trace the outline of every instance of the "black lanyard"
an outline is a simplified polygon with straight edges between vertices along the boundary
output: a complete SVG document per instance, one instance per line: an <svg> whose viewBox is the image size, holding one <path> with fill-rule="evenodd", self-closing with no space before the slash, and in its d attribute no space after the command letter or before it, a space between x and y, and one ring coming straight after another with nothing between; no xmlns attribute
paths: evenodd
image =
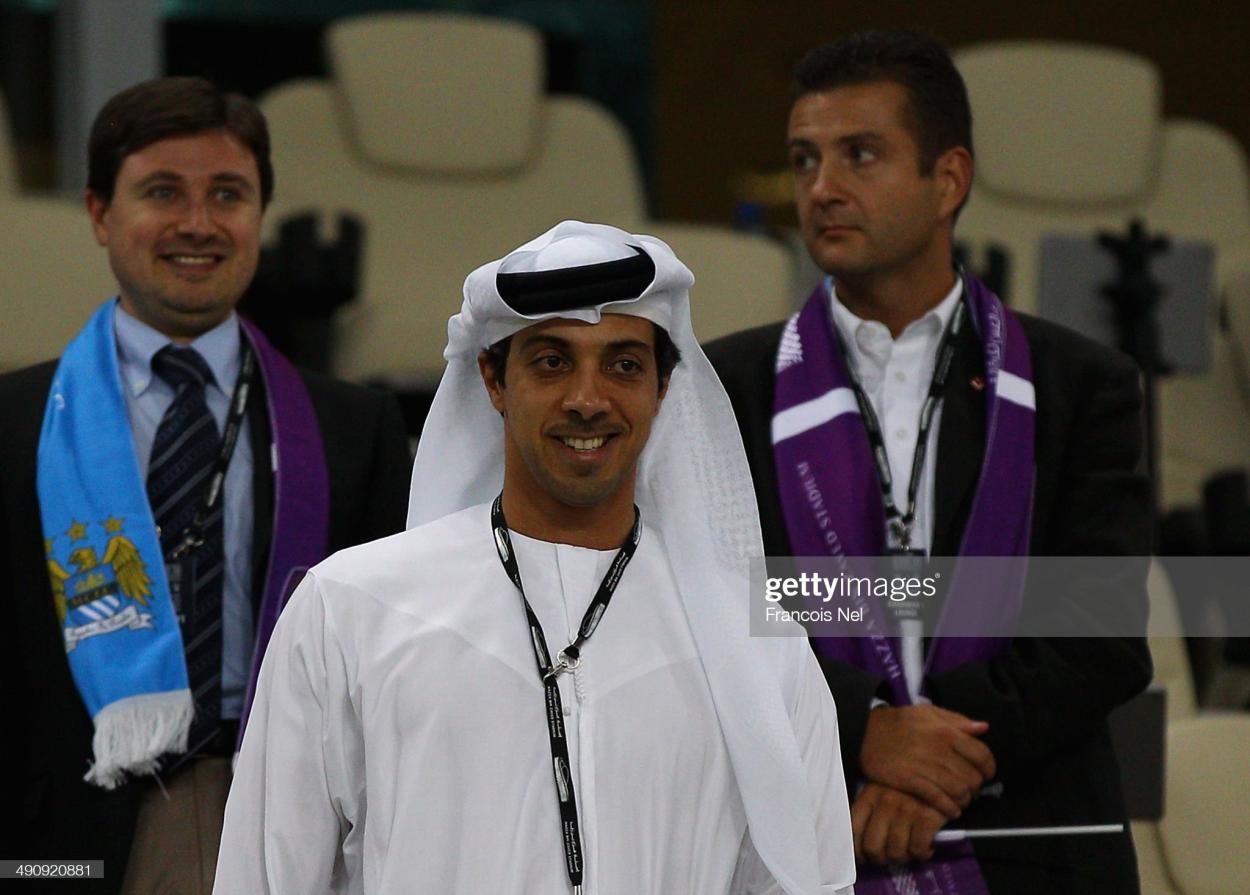
<svg viewBox="0 0 1250 895"><path fill-rule="evenodd" d="M497 552L505 571L516 587L521 598L531 631L531 640L539 673L545 692L547 720L555 783L559 802L566 867L575 895L580 895L583 872L582 848L575 795L557 677L563 672L576 669L580 663L580 651L599 624L623 573L636 551L641 531L639 511L635 505L633 528L613 560L583 618L576 638L557 654L556 660L552 662L543 629L526 597L503 510L501 493L492 504L491 519Z"/></svg>
<svg viewBox="0 0 1250 895"><path fill-rule="evenodd" d="M938 348L932 381L920 413L919 428L908 487L906 511L901 513L894 500L892 490L892 479L885 442L878 419L853 367L849 362L850 356L838 330L834 327L843 355L848 361L847 366L865 429L870 442L879 478L887 523L902 552L912 551L911 539L916 517L916 501L928 446L928 438L934 415L942 400L942 394L956 347L956 341L966 313L962 295L947 326Z"/></svg>
<svg viewBox="0 0 1250 895"><path fill-rule="evenodd" d="M169 554L168 559L177 560L204 543L203 526L221 498L226 475L243 422L250 390L255 377L256 359L253 349L244 341L242 347L241 367L231 399L231 403L224 427L221 445L204 498L193 519Z"/></svg>

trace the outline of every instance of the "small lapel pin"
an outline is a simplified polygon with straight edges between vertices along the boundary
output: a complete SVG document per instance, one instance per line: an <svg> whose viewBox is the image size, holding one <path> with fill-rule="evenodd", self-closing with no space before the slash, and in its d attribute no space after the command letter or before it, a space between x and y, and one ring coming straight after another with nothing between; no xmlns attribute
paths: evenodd
<svg viewBox="0 0 1250 895"><path fill-rule="evenodd" d="M973 389L979 392L984 390L985 386L985 381L983 377L978 375L973 377L969 383Z"/></svg>

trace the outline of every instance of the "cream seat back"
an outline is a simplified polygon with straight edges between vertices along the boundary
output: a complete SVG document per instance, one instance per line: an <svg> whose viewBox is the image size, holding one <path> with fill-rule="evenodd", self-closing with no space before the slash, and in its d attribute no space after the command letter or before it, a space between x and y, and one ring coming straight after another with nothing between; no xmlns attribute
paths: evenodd
<svg viewBox="0 0 1250 895"><path fill-rule="evenodd" d="M691 312L694 331L699 341L704 342L741 330L785 319L792 311L793 257L788 249L779 243L764 237L707 225L664 222L649 222L643 225L644 232L664 240L695 275L695 283L691 291Z"/></svg>
<svg viewBox="0 0 1250 895"><path fill-rule="evenodd" d="M332 26L327 39L334 80L291 82L268 94L261 103L271 125L278 197L272 224L287 210L314 208L328 215L344 210L362 218L366 226L361 298L336 320L333 372L350 379L385 378L399 383L429 381L441 372L447 319L459 309L463 279L472 270L568 217L638 227L644 216L641 182L627 134L607 112L585 99L544 95L540 35L530 27L495 20L424 14L385 14L344 20Z"/></svg>
<svg viewBox="0 0 1250 895"><path fill-rule="evenodd" d="M1170 724L1168 737L1167 812L1158 826L1168 867L1180 891L1188 895L1239 895L1246 892L1250 873L1250 849L1246 846L1250 825L1250 762L1247 758L1247 744L1250 740L1250 714L1240 713L1205 714Z"/></svg>
<svg viewBox="0 0 1250 895"><path fill-rule="evenodd" d="M1009 261L1007 296L1013 307L1036 312L1041 239L1048 234L1091 235L1100 230L1123 232L1131 218L1141 217L1150 229L1180 239L1209 241L1216 248L1216 295L1225 292L1250 250L1250 192L1244 155L1231 137L1209 124L1161 118L1161 77L1152 62L1112 48L1042 42L1016 42L972 46L956 53L956 61L967 82L973 109L977 172L973 193L957 227L957 237L969 246L974 268L989 246L1005 248ZM1161 503L1164 508L1198 503L1204 479L1228 466L1243 466L1250 455L1250 404L1236 388L1229 338L1218 330L1214 307L1206 322L1211 344L1209 371L1202 375L1165 378L1159 388L1159 444L1162 461Z"/></svg>
<svg viewBox="0 0 1250 895"><path fill-rule="evenodd" d="M1193 718L1197 710L1193 679L1184 639L1174 635L1180 628L1180 618L1171 581L1165 569L1157 560L1152 560L1147 580L1150 607L1148 632L1150 650L1154 668L1154 682L1163 685L1166 691L1167 724ZM1180 895L1164 855L1161 835L1157 822L1135 821L1130 825L1137 856L1142 895Z"/></svg>
<svg viewBox="0 0 1250 895"><path fill-rule="evenodd" d="M1191 717L1197 712L1197 703L1191 667L1183 638L1175 636L1181 629L1181 620L1172 583L1164 567L1156 560L1152 560L1147 580L1150 609L1148 629L1148 641L1154 668L1154 681L1164 686L1167 692L1167 719L1169 723Z"/></svg>
<svg viewBox="0 0 1250 895"><path fill-rule="evenodd" d="M0 293L0 370L9 370L58 357L96 308L117 290L104 249L95 244L86 212L76 203L50 199L10 198L0 201Z"/></svg>
<svg viewBox="0 0 1250 895"><path fill-rule="evenodd" d="M1250 388L1245 374L1250 346L1250 175L1245 154L1232 136L1204 122L1179 120L1167 122L1160 182L1147 207L1146 218L1177 238L1202 239L1215 244L1218 300L1226 312L1229 326L1220 327L1214 313L1207 323L1211 360L1205 375L1174 375L1163 380L1159 392L1161 447L1166 466L1161 497L1164 507L1199 504L1205 480L1219 471L1250 467Z"/></svg>
<svg viewBox="0 0 1250 895"><path fill-rule="evenodd" d="M976 171L973 192L957 226L957 238L972 247L974 260L989 244L1003 245L1009 252L1008 296L1013 306L1026 311L1036 310L1040 238L1049 233L1087 233L1099 228L1122 228L1149 190L1157 171L1162 138L1161 83L1158 68L1142 57L1105 47L1037 41L978 44L962 49L953 56L968 88L973 113Z"/></svg>

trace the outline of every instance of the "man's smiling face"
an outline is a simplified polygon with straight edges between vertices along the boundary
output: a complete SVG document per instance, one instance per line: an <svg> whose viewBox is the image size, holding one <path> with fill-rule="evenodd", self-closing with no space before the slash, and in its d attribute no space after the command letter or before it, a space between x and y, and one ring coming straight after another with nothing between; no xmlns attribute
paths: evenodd
<svg viewBox="0 0 1250 895"><path fill-rule="evenodd" d="M88 190L86 202L98 243L108 249L110 264L119 283L122 307L130 314L172 338L189 341L227 318L253 278L259 257L262 202L257 162L250 150L227 130L209 130L160 140L126 156L117 175L112 201Z"/></svg>
<svg viewBox="0 0 1250 895"><path fill-rule="evenodd" d="M591 508L610 503L632 503L635 470L663 397L656 364L654 324L644 318L606 313L597 325L566 319L551 319L518 332L511 340L502 385L484 360L480 365L493 406L504 416L505 475L530 506L551 506L553 513L564 508Z"/></svg>

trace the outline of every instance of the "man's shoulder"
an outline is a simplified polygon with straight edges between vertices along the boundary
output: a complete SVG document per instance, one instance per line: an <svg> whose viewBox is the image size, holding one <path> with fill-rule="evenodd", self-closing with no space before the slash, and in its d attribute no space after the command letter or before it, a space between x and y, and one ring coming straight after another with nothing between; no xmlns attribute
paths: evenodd
<svg viewBox="0 0 1250 895"><path fill-rule="evenodd" d="M381 444L393 460L401 453L405 455L404 466L410 461L404 419L396 396L385 388L353 384L326 375L300 369L299 374L306 388L327 447L333 446L336 456L345 451L353 455L360 451L375 452Z"/></svg>
<svg viewBox="0 0 1250 895"><path fill-rule="evenodd" d="M4 436L0 441L5 447L4 454L12 461L14 456L31 455L33 464L33 454L37 446L49 393L57 366L57 361L50 361L33 366L0 374L0 415L4 420Z"/></svg>
<svg viewBox="0 0 1250 895"><path fill-rule="evenodd" d="M739 390L744 389L752 392L763 386L771 387L772 373L781 336L786 324L784 320L726 335L704 345L705 353L732 398L736 398Z"/></svg>
<svg viewBox="0 0 1250 895"><path fill-rule="evenodd" d="M380 597L401 591L414 593L444 587L454 578L473 568L478 558L486 554L490 543L489 506L480 505L465 509L414 528L336 552L313 568L311 574L321 582L343 585L347 589L365 591Z"/></svg>
<svg viewBox="0 0 1250 895"><path fill-rule="evenodd" d="M1035 377L1038 381L1052 379L1078 389L1107 379L1122 380L1135 380L1138 368L1133 360L1121 351L1098 342L1063 325L1021 312L1017 312L1032 354Z"/></svg>
<svg viewBox="0 0 1250 895"><path fill-rule="evenodd" d="M36 397L41 407L46 398L52 382L59 361L55 359L19 369L0 373L0 400L8 404L14 401L24 401Z"/></svg>
<svg viewBox="0 0 1250 895"><path fill-rule="evenodd" d="M362 403L371 406L380 405L392 397L390 392L380 387L353 383L335 378L329 375L299 368L298 373L309 393L315 399L345 405L358 405Z"/></svg>
<svg viewBox="0 0 1250 895"><path fill-rule="evenodd" d="M762 354L774 358L787 320L782 320L749 329L739 331L720 337L705 344L704 351L713 364L737 362L744 357L754 357Z"/></svg>

